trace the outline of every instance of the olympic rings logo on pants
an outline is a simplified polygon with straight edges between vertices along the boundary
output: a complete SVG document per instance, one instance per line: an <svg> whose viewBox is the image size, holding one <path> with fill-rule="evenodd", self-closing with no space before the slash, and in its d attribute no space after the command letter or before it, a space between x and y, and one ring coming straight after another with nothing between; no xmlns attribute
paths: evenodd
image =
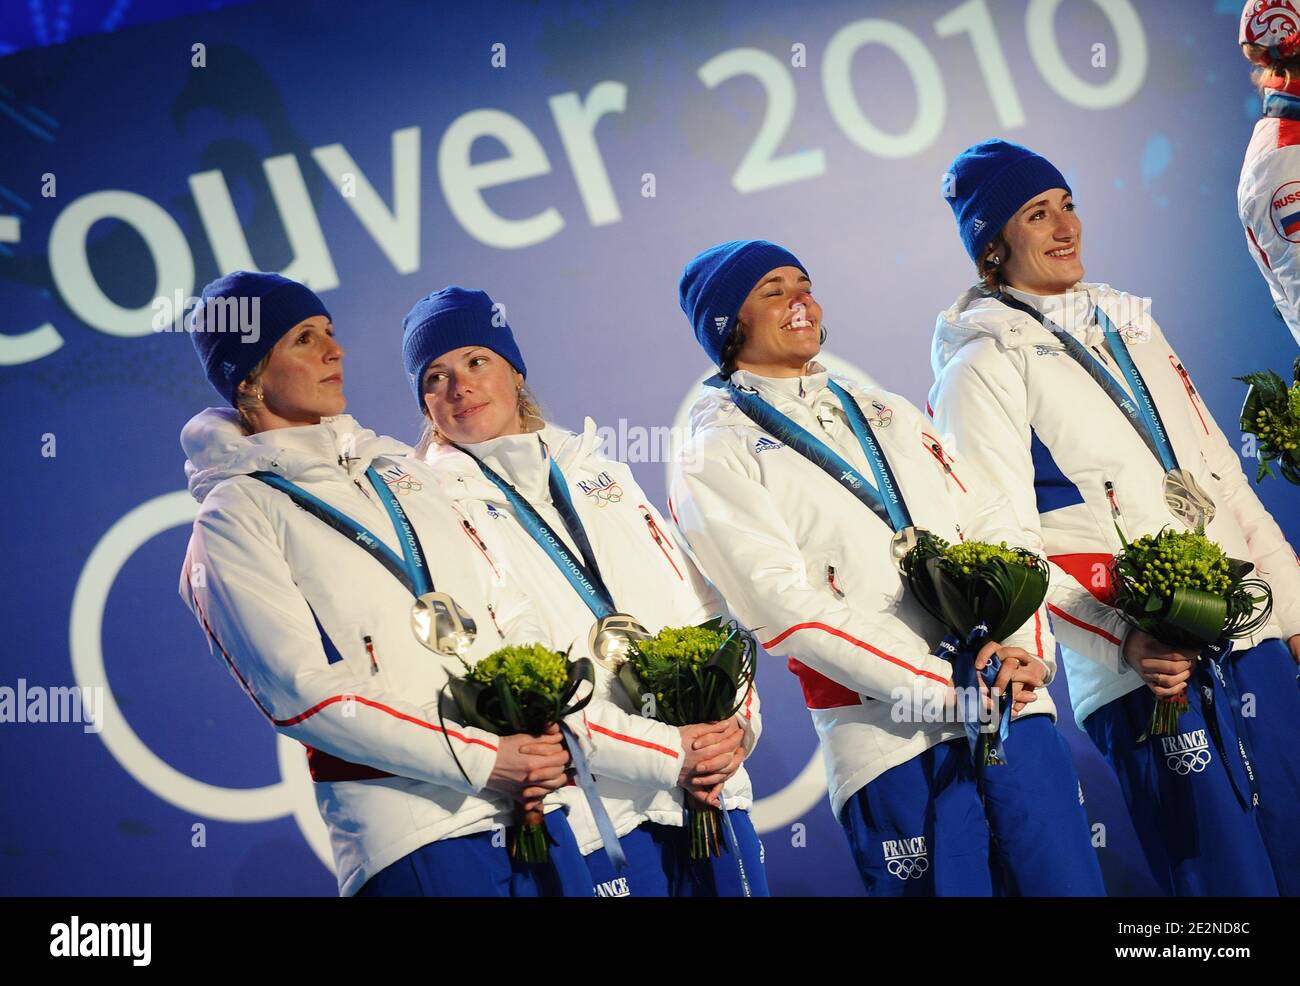
<svg viewBox="0 0 1300 986"><path fill-rule="evenodd" d="M1208 748L1201 748L1167 756L1166 763L1168 768L1180 776L1186 776L1193 772L1202 772L1211 762L1212 756Z"/></svg>
<svg viewBox="0 0 1300 986"><path fill-rule="evenodd" d="M923 875L929 868L928 858L924 856L917 856L891 859L887 861L887 869L890 874L902 880L915 879Z"/></svg>

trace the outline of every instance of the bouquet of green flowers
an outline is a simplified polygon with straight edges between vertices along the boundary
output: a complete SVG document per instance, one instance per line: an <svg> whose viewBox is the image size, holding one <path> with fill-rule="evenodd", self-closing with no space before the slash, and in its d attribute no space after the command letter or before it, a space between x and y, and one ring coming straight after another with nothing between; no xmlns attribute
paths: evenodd
<svg viewBox="0 0 1300 986"><path fill-rule="evenodd" d="M1254 633L1267 621L1272 607L1271 591L1263 579L1247 577L1254 567L1251 563L1230 558L1201 531L1177 531L1167 528L1154 535L1146 535L1125 544L1114 560L1111 572L1116 607L1126 622L1171 646L1205 649ZM1176 733L1179 715L1190 707L1185 689L1180 696L1158 700L1148 732L1151 736Z"/></svg>
<svg viewBox="0 0 1300 986"><path fill-rule="evenodd" d="M467 670L463 677L452 677L447 685L464 723L498 735L537 734L588 704L591 692L576 702L574 697L583 683L594 683L594 667L588 658L571 663L566 655L537 644L503 647L473 665L461 660ZM548 838L541 810L526 811L519 805L509 845L511 855L529 863L543 862L549 857Z"/></svg>
<svg viewBox="0 0 1300 986"><path fill-rule="evenodd" d="M965 651L971 661L954 661L954 677L968 689L977 686L972 657L986 638L1000 642L1023 626L1042 605L1048 586L1048 567L1040 556L1028 550L972 540L953 544L928 531L917 531L917 542L901 560L902 575L916 601L957 638L949 651ZM976 762L985 766L1006 763L1001 748L1009 723L1011 707L1003 695L998 733L978 729L969 710L964 719ZM985 684L994 682L999 665L995 658L984 672Z"/></svg>
<svg viewBox="0 0 1300 986"><path fill-rule="evenodd" d="M1274 475L1270 463L1275 461L1283 478L1300 486L1300 357L1296 358L1293 368L1293 383L1288 387L1282 377L1270 370L1251 373L1236 379L1249 384L1239 423L1243 432L1256 435L1259 464L1256 479L1257 484L1266 476Z"/></svg>
<svg viewBox="0 0 1300 986"><path fill-rule="evenodd" d="M953 544L930 532L920 531L916 545L905 555L902 563L903 573L910 590L922 607L963 640L981 623L985 626L991 639L1001 641L1024 625L1040 607L1047 593L1048 567L1039 555L1022 548L1009 548L1005 541L998 545L971 540Z"/></svg>
<svg viewBox="0 0 1300 986"><path fill-rule="evenodd" d="M665 628L649 640L634 640L628 659L618 671L619 681L635 705L654 711L650 717L675 726L722 721L731 718L745 705L755 678L757 646L753 633L718 617L699 626ZM687 798L691 859L698 859L721 855L719 810L711 807L702 808Z"/></svg>

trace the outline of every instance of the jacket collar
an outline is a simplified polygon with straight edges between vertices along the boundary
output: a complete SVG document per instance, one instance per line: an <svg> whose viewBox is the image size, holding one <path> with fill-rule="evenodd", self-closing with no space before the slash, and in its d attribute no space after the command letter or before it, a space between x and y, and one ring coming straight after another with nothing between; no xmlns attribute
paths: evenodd
<svg viewBox="0 0 1300 986"><path fill-rule="evenodd" d="M532 502L543 502L549 498L550 454L542 436L537 433L525 433L500 437L483 442L465 445L464 449L514 486L524 498ZM469 463L470 467L478 471L474 463Z"/></svg>
<svg viewBox="0 0 1300 986"><path fill-rule="evenodd" d="M207 408L189 421L181 433L181 445L187 457L185 467L190 493L201 502L216 484L229 477L268 470L294 482L307 482L344 469L350 480L360 477L376 458L408 455L412 451L405 444L362 427L347 414L323 418L320 424L271 430L252 435L245 435L234 408Z"/></svg>
<svg viewBox="0 0 1300 986"><path fill-rule="evenodd" d="M1096 321L1095 312L1096 301L1087 286L1081 284L1063 293L1048 296L1038 295L1006 286L1003 291L1013 298L1029 305L1080 340L1085 341Z"/></svg>
<svg viewBox="0 0 1300 986"><path fill-rule="evenodd" d="M863 386L852 380L837 375L833 377L822 364L812 361L808 368L809 372L798 378L769 378L738 370L733 372L731 380L739 385L751 388L775 407L788 406L791 402L804 405L815 412L827 403L838 412L838 404L826 385L832 379L857 399L870 396L881 391L875 385ZM730 391L725 385L717 386L719 378L715 375L705 382L689 412L689 430L693 437L706 428L718 426L738 426L748 431L758 428L733 402ZM800 384L804 393L800 397Z"/></svg>
<svg viewBox="0 0 1300 986"><path fill-rule="evenodd" d="M817 396L826 388L829 378L829 371L814 359L805 366L805 372L797 377L778 378L762 376L743 370L735 370L730 377L731 382L742 388L752 390L772 404L794 401L811 405Z"/></svg>
<svg viewBox="0 0 1300 986"><path fill-rule="evenodd" d="M594 420L586 417L582 433L575 433L548 422L540 431L515 436L505 436L465 447L519 490L529 501L549 501L549 462L542 450L541 441L567 477L584 469L588 460L599 452L600 440ZM484 476L474 460L454 445L431 445L424 459L448 485L447 494L504 504L504 498L497 487Z"/></svg>

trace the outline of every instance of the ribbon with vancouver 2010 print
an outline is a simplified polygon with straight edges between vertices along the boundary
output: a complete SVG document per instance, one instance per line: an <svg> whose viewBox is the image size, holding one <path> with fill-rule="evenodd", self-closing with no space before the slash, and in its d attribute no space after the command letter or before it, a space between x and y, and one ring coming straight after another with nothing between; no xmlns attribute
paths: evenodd
<svg viewBox="0 0 1300 986"><path fill-rule="evenodd" d="M979 767L1005 764L1012 705L1009 695L996 696L995 727L990 722L984 703L1000 672L1001 662L995 653L982 671L975 669L975 660L986 641L1004 639L1034 617L1046 595L1046 565L1040 557L1023 549L966 540L955 545L914 526L903 493L877 437L857 401L836 381L829 378L826 385L838 401L875 477L874 486L837 452L752 391L714 377L714 386L726 386L735 405L760 427L827 474L895 532L890 551L916 601L949 631L933 652L952 663L958 708L974 761Z"/></svg>

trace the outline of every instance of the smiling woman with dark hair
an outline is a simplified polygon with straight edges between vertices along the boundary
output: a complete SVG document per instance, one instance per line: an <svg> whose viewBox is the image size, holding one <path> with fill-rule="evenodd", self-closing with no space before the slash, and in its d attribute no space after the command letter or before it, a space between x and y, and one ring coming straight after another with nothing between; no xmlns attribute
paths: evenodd
<svg viewBox="0 0 1300 986"><path fill-rule="evenodd" d="M903 548L925 531L954 543L970 538L1011 545L1023 543L1009 508L971 461L956 461L921 414L898 395L831 376L817 360L824 334L810 273L789 250L764 240L737 240L702 251L685 266L678 296L699 343L721 371L705 385L690 414L691 435L673 470L671 506L700 565L746 625L761 628L765 649L797 675L821 742L833 811L844 830L870 896L990 895L997 889L1016 894L1097 895L1103 888L1068 754L1054 727L1054 709L1045 687L1056 667L1050 631L1041 608L1006 640L950 643L944 626L906 590L898 563ZM981 670L995 658L1001 665L993 684L1010 708L1004 765L976 762L957 712L956 663Z"/></svg>
<svg viewBox="0 0 1300 986"><path fill-rule="evenodd" d="M1143 300L1101 284L1082 282L1082 225L1069 184L1053 164L1025 147L995 139L972 146L956 157L951 170L957 195L949 200L966 250L981 279L938 317L932 348L934 420L965 455L978 457L1015 508L1020 523L1053 564L1049 599L1077 720L1115 770L1153 873L1166 892L1189 895L1300 893L1300 777L1294 743L1300 710L1294 658L1300 657L1300 568L1280 529L1250 488L1236 455ZM1204 695L1224 709L1237 701L1197 651L1170 646L1125 624L1114 607L1108 568L1124 541L1170 528L1203 530L1232 557L1251 561L1272 587L1273 616L1224 661L1224 671L1257 702L1256 714L1237 716L1242 745L1224 733ZM1185 696L1190 705L1174 736L1147 737L1155 702Z"/></svg>

